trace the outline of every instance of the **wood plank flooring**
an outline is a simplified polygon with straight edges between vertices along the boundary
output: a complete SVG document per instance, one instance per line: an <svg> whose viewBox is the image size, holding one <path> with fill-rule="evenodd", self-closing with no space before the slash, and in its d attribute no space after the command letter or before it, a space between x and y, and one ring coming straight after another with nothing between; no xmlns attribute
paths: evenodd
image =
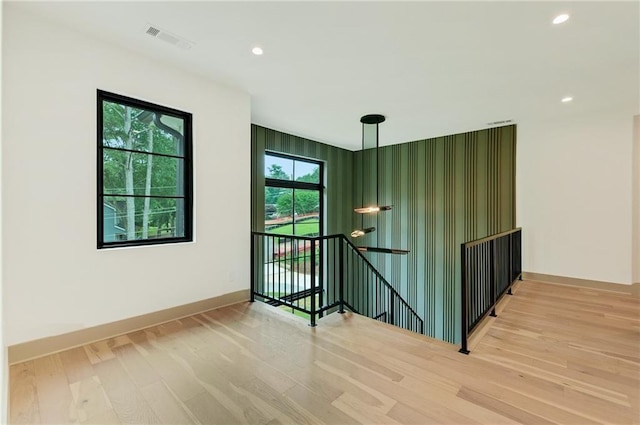
<svg viewBox="0 0 640 425"><path fill-rule="evenodd" d="M320 320L318 328L310 328L302 319L260 303L239 304L19 364L10 367L10 424L387 424L636 424L640 423L640 297L610 292L529 281L522 283L491 325L484 329L468 357L458 353L455 346L350 314L334 314Z"/></svg>

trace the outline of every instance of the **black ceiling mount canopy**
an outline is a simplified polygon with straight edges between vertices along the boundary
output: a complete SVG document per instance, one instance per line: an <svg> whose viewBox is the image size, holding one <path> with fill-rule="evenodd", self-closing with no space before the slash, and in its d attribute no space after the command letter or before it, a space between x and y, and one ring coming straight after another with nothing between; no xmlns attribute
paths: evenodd
<svg viewBox="0 0 640 425"><path fill-rule="evenodd" d="M380 114L369 114L361 117L360 121L362 124L362 162L361 166L362 174L362 202L361 207L354 208L354 212L362 214L361 227L351 232L351 237L356 238L361 237L373 232L379 227L380 215L376 213L376 227L370 227L364 228L364 215L374 213L388 211L392 209L392 205L380 205L380 180L379 131L379 124L386 120L385 116ZM365 180L364 175L364 163L365 139L373 140L375 143L376 185L376 195L375 204L366 206L364 202L364 184ZM410 251L400 249L362 246L358 246L358 250L362 252L366 252L390 254L397 254L406 255ZM377 244L380 244L379 239Z"/></svg>
<svg viewBox="0 0 640 425"><path fill-rule="evenodd" d="M362 117L361 116L360 122L364 124L379 124L385 121L386 120L385 116L378 114L370 114Z"/></svg>

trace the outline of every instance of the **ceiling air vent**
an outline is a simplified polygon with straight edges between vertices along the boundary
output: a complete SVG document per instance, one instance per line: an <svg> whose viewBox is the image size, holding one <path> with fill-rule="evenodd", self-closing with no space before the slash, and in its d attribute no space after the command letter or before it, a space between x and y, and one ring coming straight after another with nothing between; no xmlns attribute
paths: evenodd
<svg viewBox="0 0 640 425"><path fill-rule="evenodd" d="M146 33L150 35L155 37L156 36L160 33L160 30L152 26L149 26L147 29Z"/></svg>
<svg viewBox="0 0 640 425"><path fill-rule="evenodd" d="M145 31L147 34L153 37L164 41L178 47L186 50L190 49L193 45L193 43L188 41L185 39L169 32L154 25L147 24Z"/></svg>

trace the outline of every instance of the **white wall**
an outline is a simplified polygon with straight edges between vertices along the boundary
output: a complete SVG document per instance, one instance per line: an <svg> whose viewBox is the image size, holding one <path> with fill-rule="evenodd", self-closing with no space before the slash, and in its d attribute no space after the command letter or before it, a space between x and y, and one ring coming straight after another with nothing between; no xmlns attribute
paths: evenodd
<svg viewBox="0 0 640 425"><path fill-rule="evenodd" d="M9 345L105 323L249 288L249 278L250 166L250 99L248 94L227 88L40 19L7 4L5 8L3 127L4 235L4 266L6 341ZM97 88L192 112L194 121L195 243L105 250L96 250L96 92Z"/></svg>
<svg viewBox="0 0 640 425"><path fill-rule="evenodd" d="M636 115L634 118L633 155L633 183L632 187L633 211L633 248L632 252L633 268L633 282L640 284L640 115Z"/></svg>
<svg viewBox="0 0 640 425"><path fill-rule="evenodd" d="M632 283L632 201L630 196L632 188L632 131L633 115L626 110L593 113L573 118L532 124L525 122L518 125L517 180L517 200L518 224L523 227L523 271L626 284Z"/></svg>
<svg viewBox="0 0 640 425"><path fill-rule="evenodd" d="M4 334L4 323L5 325L3 302L4 298L3 287L3 264L2 249L3 245L2 232L2 212L4 207L2 195L2 106L0 103L0 424L8 423L8 375L7 352ZM2 46L3 34L3 14L4 2L0 2L0 46ZM0 99L2 99L2 56L0 53Z"/></svg>

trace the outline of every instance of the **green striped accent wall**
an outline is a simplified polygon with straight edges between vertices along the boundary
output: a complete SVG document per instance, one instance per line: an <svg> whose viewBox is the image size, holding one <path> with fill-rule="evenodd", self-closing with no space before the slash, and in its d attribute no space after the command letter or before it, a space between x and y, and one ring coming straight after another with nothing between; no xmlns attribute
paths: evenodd
<svg viewBox="0 0 640 425"><path fill-rule="evenodd" d="M376 226L378 231L354 241L359 245L409 249L410 253L405 256L367 253L368 258L425 321L425 334L457 344L460 338L460 243L515 228L515 172L516 126L508 126L384 147L379 149L380 205L393 204L392 210L363 218L365 227ZM376 168L375 149L355 153L353 204L363 204L367 205L375 203L376 191ZM354 222L360 224L362 218L354 213Z"/></svg>
<svg viewBox="0 0 640 425"><path fill-rule="evenodd" d="M283 153L299 157L319 160L324 162L325 186L325 234L334 234L338 233L349 234L352 228L353 152L343 149L255 125L252 125L251 137L252 203L252 231L264 231L264 152L269 151Z"/></svg>
<svg viewBox="0 0 640 425"><path fill-rule="evenodd" d="M264 230L264 150L325 161L326 234L343 233L347 235L355 228L375 226L378 231L353 241L358 245L411 249L407 256L367 253L369 259L425 321L425 334L457 344L460 339L460 243L515 228L515 174L516 126L509 126L383 147L378 151L381 170L377 170L376 152L372 149L353 152L258 126L252 124L252 230ZM393 204L393 210L375 215L353 214L352 207L376 203L376 180L380 182L379 190L380 204Z"/></svg>

